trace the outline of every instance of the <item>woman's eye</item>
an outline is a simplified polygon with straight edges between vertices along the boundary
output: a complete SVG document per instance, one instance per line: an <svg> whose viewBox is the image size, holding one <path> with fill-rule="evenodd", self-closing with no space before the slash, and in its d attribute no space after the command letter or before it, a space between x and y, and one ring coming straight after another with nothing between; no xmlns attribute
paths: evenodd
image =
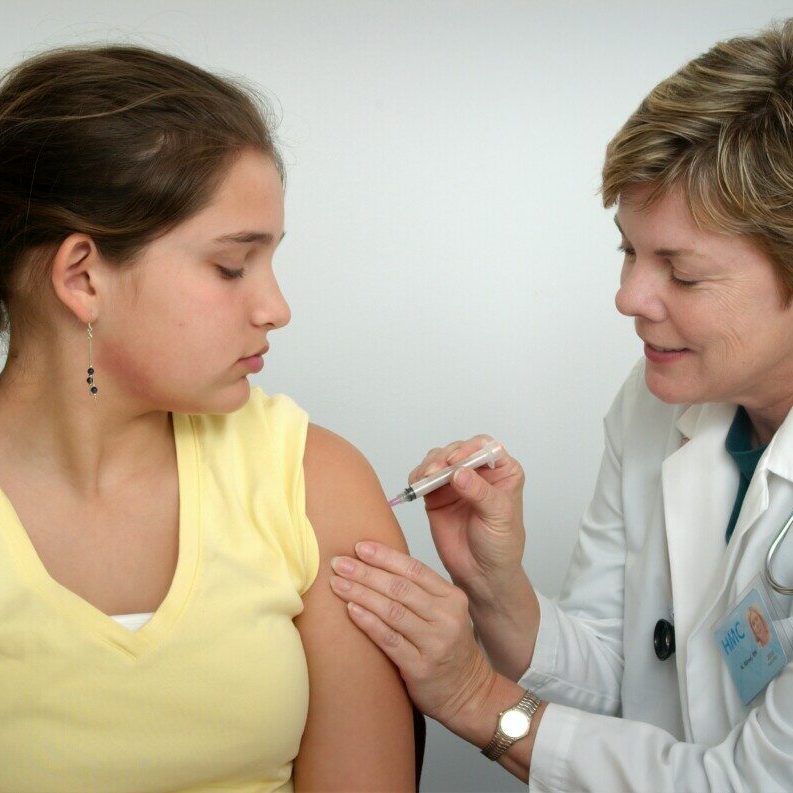
<svg viewBox="0 0 793 793"><path fill-rule="evenodd" d="M216 265L221 277L227 280L231 280L241 278L244 276L244 268L232 269L234 268L228 268L220 265Z"/></svg>
<svg viewBox="0 0 793 793"><path fill-rule="evenodd" d="M687 288L692 287L698 284L698 281L694 280L690 280L682 279L678 277L672 272L671 277L672 282L682 287Z"/></svg>
<svg viewBox="0 0 793 793"><path fill-rule="evenodd" d="M635 251L630 247L624 244L622 244L618 247L618 251L622 253L626 257L631 258L635 256Z"/></svg>

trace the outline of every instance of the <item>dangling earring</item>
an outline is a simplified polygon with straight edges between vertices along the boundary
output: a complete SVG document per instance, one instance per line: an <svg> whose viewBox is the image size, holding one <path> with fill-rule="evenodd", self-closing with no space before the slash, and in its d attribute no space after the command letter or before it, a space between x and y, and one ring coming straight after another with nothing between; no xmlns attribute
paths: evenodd
<svg viewBox="0 0 793 793"><path fill-rule="evenodd" d="M95 400L97 397L98 389L96 385L94 385L94 369L92 359L92 348L93 332L91 322L89 322L87 327L88 343L88 355L87 382L89 386L89 392Z"/></svg>

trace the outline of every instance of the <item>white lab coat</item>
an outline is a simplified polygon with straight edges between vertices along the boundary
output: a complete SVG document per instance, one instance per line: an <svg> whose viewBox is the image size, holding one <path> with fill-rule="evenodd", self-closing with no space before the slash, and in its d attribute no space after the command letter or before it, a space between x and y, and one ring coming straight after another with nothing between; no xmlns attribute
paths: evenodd
<svg viewBox="0 0 793 793"><path fill-rule="evenodd" d="M520 682L550 702L540 725L532 758L529 786L537 791L654 791L793 791L793 663L787 666L749 706L743 706L713 638L713 627L737 602L738 596L761 571L768 546L793 509L793 411L777 432L758 465L729 545L724 536L738 488L738 469L724 447L736 407L728 404L666 405L651 395L644 384L644 364L638 364L624 385L605 420L605 449L594 498L586 511L566 584L558 603L541 597L541 625L532 664ZM653 630L659 617L675 622L676 652L669 660L657 660L653 647ZM793 585L793 533L780 550L774 569L777 578ZM793 614L793 598L775 596L783 620Z"/></svg>

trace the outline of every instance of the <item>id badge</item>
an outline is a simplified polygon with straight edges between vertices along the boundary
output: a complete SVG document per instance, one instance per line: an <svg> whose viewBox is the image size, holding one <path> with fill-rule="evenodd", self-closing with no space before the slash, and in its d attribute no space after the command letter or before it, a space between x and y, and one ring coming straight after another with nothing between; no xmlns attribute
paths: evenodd
<svg viewBox="0 0 793 793"><path fill-rule="evenodd" d="M773 601L768 595L763 581L758 575L739 597L737 604L715 625L714 634L716 644L729 671L743 705L747 705L785 668L791 648L790 636L784 626L786 622L778 615Z"/></svg>

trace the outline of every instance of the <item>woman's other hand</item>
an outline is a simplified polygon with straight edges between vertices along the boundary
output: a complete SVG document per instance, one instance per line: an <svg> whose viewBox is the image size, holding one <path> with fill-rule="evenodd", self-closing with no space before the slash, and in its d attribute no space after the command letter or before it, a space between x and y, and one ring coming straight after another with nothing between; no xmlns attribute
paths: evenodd
<svg viewBox="0 0 793 793"><path fill-rule="evenodd" d="M497 673L489 664L474 637L465 593L416 559L381 543L369 541L355 544L357 558L337 557L332 560L331 588L347 603L351 620L397 665L416 706L464 739L481 748L491 740L500 712L515 704L525 692L515 682ZM537 712L527 739L516 742L498 761L521 780L527 781L531 751L542 712Z"/></svg>
<svg viewBox="0 0 793 793"><path fill-rule="evenodd" d="M495 673L486 660L474 636L465 593L416 559L380 543L359 542L355 547L358 558L336 557L331 562L336 575L331 577L331 585L335 593L347 602L351 619L399 668L412 699L420 710L456 731L455 727L493 684Z"/></svg>

